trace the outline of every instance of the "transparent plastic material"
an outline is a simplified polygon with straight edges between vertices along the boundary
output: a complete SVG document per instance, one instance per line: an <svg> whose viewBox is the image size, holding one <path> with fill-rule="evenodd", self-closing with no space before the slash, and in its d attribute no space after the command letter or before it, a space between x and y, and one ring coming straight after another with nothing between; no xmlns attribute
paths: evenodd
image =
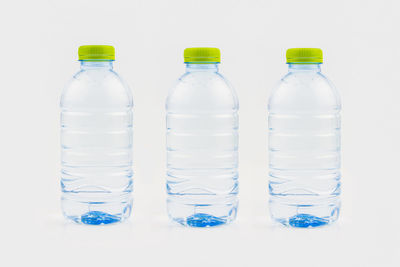
<svg viewBox="0 0 400 267"><path fill-rule="evenodd" d="M189 64L186 69L186 73L180 78L175 87L171 90L166 102L167 118L167 190L168 194L167 207L170 218L180 224L195 227L205 227L221 225L230 222L235 219L238 205L237 195L238 191L238 100L234 90L218 72L218 64Z"/></svg>
<svg viewBox="0 0 400 267"><path fill-rule="evenodd" d="M112 69L112 61L81 61L81 70L72 79L63 91L61 99L61 152L62 166L61 177L62 199L62 209L65 216L75 222L95 225L119 222L129 217L131 211L132 201L131 193L133 185L132 176L132 111L133 103L131 93L129 89Z"/></svg>
<svg viewBox="0 0 400 267"><path fill-rule="evenodd" d="M337 220L340 208L340 140L341 136L340 121L341 102L338 92L320 71L320 64L289 64L289 72L280 82L271 95L269 101L269 176L270 212L273 219L285 225L295 227L314 227L329 224Z"/></svg>

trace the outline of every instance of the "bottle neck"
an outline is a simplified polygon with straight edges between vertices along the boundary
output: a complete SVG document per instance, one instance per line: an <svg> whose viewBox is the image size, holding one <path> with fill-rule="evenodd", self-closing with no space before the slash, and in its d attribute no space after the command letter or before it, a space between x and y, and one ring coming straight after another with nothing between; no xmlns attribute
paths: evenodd
<svg viewBox="0 0 400 267"><path fill-rule="evenodd" d="M321 63L309 64L292 64L290 63L288 64L289 72L305 71L316 72L320 72L321 70Z"/></svg>
<svg viewBox="0 0 400 267"><path fill-rule="evenodd" d="M90 69L113 69L113 62L112 60L100 61L91 61L81 60L81 69L85 69L83 70Z"/></svg>
<svg viewBox="0 0 400 267"><path fill-rule="evenodd" d="M197 63L186 63L186 72L203 72L207 71L208 72L218 72L218 64L220 63L203 63L201 64Z"/></svg>

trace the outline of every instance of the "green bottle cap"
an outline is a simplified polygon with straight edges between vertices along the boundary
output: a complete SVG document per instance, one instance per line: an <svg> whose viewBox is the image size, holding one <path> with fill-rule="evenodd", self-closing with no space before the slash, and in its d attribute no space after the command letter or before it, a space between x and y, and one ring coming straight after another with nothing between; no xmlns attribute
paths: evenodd
<svg viewBox="0 0 400 267"><path fill-rule="evenodd" d="M80 60L96 61L109 60L115 60L115 50L113 46L105 45L86 45L84 46L80 46L78 51L79 59Z"/></svg>
<svg viewBox="0 0 400 267"><path fill-rule="evenodd" d="M323 63L323 53L321 49L317 48L291 48L286 51L286 57L287 63L302 64Z"/></svg>
<svg viewBox="0 0 400 267"><path fill-rule="evenodd" d="M187 63L195 63L199 64L210 63L220 63L220 50L217 48L201 47L198 47L194 48L186 48L184 51L184 62Z"/></svg>

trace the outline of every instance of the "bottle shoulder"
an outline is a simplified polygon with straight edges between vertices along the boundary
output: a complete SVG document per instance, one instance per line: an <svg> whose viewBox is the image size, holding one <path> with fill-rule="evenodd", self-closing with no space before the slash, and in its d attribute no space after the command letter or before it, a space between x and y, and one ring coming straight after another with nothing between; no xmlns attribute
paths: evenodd
<svg viewBox="0 0 400 267"><path fill-rule="evenodd" d="M85 108L83 109L92 108L120 108L124 107L128 108L133 106L132 94L130 88L118 74L112 70L107 69L105 70L80 70L73 76L64 88L61 97L60 104L62 108Z"/></svg>
<svg viewBox="0 0 400 267"><path fill-rule="evenodd" d="M319 111L323 112L330 111L336 111L341 109L341 99L338 91L331 81L326 76L319 72L310 73L304 72L288 72L278 83L271 93L268 104L269 110L279 110L283 109L296 111L298 112Z"/></svg>
<svg viewBox="0 0 400 267"><path fill-rule="evenodd" d="M170 112L191 112L214 112L238 110L239 106L238 98L233 87L224 76L217 72L188 72L181 76L169 92L166 102L166 109Z"/></svg>

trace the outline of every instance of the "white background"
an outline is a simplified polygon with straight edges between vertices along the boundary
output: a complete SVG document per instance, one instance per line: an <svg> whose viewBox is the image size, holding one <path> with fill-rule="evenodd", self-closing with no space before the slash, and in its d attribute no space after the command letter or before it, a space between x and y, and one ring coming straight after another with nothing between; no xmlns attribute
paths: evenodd
<svg viewBox="0 0 400 267"><path fill-rule="evenodd" d="M399 1L381 0L303 0L299 1L233 0L103 1L46 1L1 1L0 14L0 109L1 134L0 143L0 266L267 266L400 266L400 177L399 173L400 99L400 30ZM132 86L135 104L134 147L135 167L134 209L129 221L119 225L96 227L74 225L63 220L60 209L59 162L59 98L63 86L78 69L77 48L85 44L112 44L116 49L115 69ZM273 224L268 214L267 177L267 99L275 83L286 73L285 50L292 47L321 47L324 53L323 71L339 89L343 101L342 130L343 181L342 210L339 222L331 227L316 229L288 229ZM169 88L184 71L183 49L191 46L216 46L222 50L221 71L237 89L240 104L240 206L237 221L231 225L212 229L188 229L169 223L165 210L165 119L164 104Z"/></svg>

